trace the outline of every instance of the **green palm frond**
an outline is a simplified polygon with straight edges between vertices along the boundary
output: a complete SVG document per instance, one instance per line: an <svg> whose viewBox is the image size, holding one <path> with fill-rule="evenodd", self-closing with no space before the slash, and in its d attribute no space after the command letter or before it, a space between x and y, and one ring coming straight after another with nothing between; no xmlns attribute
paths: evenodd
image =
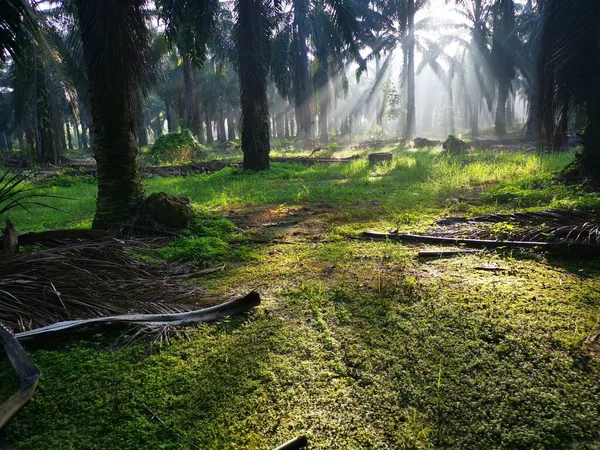
<svg viewBox="0 0 600 450"><path fill-rule="evenodd" d="M7 53L17 60L22 56L22 49L31 38L29 32L36 27L30 15L28 5L25 0L0 0L0 61L6 60Z"/></svg>
<svg viewBox="0 0 600 450"><path fill-rule="evenodd" d="M20 208L29 211L28 207L33 205L56 209L46 204L40 202L35 199L44 198L61 198L59 197L39 192L37 188L28 184L29 180L29 176L20 172L14 172L8 170L0 175L0 218L13 209Z"/></svg>
<svg viewBox="0 0 600 450"><path fill-rule="evenodd" d="M218 0L157 0L156 4L159 15L166 24L171 41L176 43L178 48L183 52L187 54L191 61L198 66L205 62L209 55L209 44L212 40L218 24L217 17L220 5Z"/></svg>

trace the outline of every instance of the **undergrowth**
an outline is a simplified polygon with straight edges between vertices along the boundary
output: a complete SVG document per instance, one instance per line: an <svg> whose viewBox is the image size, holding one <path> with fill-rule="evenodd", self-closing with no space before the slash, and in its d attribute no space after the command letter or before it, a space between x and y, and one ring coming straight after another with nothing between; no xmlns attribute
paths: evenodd
<svg viewBox="0 0 600 450"><path fill-rule="evenodd" d="M252 259L254 252L245 243L245 238L237 230L234 224L225 218L209 211L203 211L195 215L194 224L180 236L172 240L168 245L157 250L157 255L161 258L168 261L186 261L198 263L207 266L212 264L230 261L240 261Z"/></svg>

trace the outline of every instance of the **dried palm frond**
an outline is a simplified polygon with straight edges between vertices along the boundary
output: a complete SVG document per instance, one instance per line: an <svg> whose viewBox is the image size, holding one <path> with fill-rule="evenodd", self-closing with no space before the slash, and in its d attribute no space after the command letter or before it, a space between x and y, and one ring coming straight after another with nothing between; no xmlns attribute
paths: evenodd
<svg viewBox="0 0 600 450"><path fill-rule="evenodd" d="M472 239L495 239L563 243L572 243L594 245L600 245L600 216L586 211L549 210L542 212L521 212L510 214L492 214L471 219L461 218L440 219L437 223L441 226L427 233L438 236L471 238Z"/></svg>
<svg viewBox="0 0 600 450"><path fill-rule="evenodd" d="M220 302L203 294L201 301L197 295L201 288L183 282L196 275L189 266L174 266L163 263L149 262L151 255L148 247L140 243L133 244L112 238L102 240L78 242L60 247L8 256L0 259L0 321L15 331L24 331L64 320L86 318L127 313L133 311L144 313L171 313L189 310L191 306L205 306ZM145 254L145 258L140 258L140 254Z"/></svg>

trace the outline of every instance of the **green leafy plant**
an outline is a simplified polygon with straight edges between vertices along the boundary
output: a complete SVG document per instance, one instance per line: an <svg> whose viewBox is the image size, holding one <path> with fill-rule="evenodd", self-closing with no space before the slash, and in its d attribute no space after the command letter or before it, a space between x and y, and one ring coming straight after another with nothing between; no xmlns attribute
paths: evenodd
<svg viewBox="0 0 600 450"><path fill-rule="evenodd" d="M200 144L189 130L184 130L179 133L170 133L159 137L156 141L149 149L147 154L149 161L153 164L161 164L166 163L171 164L188 162L197 159L201 159L206 157L206 148Z"/></svg>
<svg viewBox="0 0 600 450"><path fill-rule="evenodd" d="M28 176L22 173L9 170L0 175L0 218L14 208L21 208L27 211L29 205L35 205L49 207L48 205L35 201L32 199L47 197L55 197L50 195L37 192L33 192L36 188L27 184Z"/></svg>

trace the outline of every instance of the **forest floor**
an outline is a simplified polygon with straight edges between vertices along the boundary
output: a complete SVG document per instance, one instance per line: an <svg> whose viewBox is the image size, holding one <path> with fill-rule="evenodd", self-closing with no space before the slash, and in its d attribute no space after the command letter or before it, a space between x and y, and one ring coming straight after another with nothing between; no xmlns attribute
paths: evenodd
<svg viewBox="0 0 600 450"><path fill-rule="evenodd" d="M138 448L271 449L298 435L306 434L313 449L442 449L600 449L600 359L583 343L600 325L600 268L597 261L553 258L537 252L500 250L440 259L418 259L417 252L430 246L350 239L365 229L422 232L443 216L472 216L494 212L539 211L551 208L600 210L600 195L551 183L552 173L571 162L573 154L541 155L534 152L478 150L456 157L443 156L438 149L387 148L395 153L393 163L372 168L364 158L346 163L311 166L275 163L268 173L248 174L236 168L182 177L145 179L146 190L189 196L206 233L181 236L157 252L163 259L192 261L200 266L225 263L227 268L200 280L206 292L232 296L259 289L264 303L250 315L187 329L188 339L174 339L167 345L153 345L146 339L129 346L114 345L116 336L99 335L92 341L70 341L49 349L31 349L31 356L43 373L35 398L0 433L0 447L29 449ZM61 210L35 209L31 215L16 211L10 218L21 231L91 226L96 188L89 178L64 176L45 184L48 193L71 199L46 199ZM17 380L4 359L0 363L0 402L13 393ZM502 273L475 270L486 263L504 267ZM221 225L231 220L236 228Z"/></svg>

